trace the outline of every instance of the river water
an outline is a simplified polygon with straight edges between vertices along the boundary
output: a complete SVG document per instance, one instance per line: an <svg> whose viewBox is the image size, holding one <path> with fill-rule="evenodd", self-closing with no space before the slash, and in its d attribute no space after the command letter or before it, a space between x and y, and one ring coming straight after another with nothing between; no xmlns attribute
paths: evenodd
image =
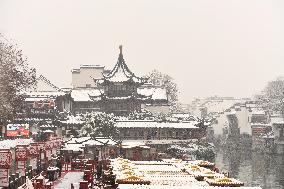
<svg viewBox="0 0 284 189"><path fill-rule="evenodd" d="M221 150L217 152L215 162L218 168L223 171L228 171L231 177L236 178L244 182L246 186L258 186L264 189L284 189L284 155L270 155L253 152L249 151L241 150L233 150L225 152Z"/></svg>

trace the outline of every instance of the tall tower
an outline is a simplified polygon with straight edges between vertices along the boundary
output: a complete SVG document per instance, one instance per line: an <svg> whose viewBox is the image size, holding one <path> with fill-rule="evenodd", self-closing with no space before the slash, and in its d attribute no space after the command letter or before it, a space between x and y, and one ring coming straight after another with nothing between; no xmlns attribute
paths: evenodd
<svg viewBox="0 0 284 189"><path fill-rule="evenodd" d="M141 103L146 100L150 97L141 95L137 93L137 88L146 82L149 79L145 78L137 77L134 73L130 71L124 60L122 50L122 46L118 46L120 51L117 63L114 67L107 75L103 75L103 79L100 81L100 85L104 88L104 92L101 97L101 110L108 113L114 113L118 115L123 115L128 114L135 111L141 111Z"/></svg>

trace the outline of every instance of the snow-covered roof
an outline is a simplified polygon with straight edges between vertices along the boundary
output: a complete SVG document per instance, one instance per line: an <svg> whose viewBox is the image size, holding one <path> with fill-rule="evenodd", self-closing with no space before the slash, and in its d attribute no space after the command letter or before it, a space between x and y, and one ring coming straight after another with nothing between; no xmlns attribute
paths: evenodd
<svg viewBox="0 0 284 189"><path fill-rule="evenodd" d="M252 113L252 115L265 115L265 111L261 110L254 110Z"/></svg>
<svg viewBox="0 0 284 189"><path fill-rule="evenodd" d="M153 97L150 99L157 100L167 100L167 94L166 89L165 89L161 87L153 87L155 86L150 87L146 86L148 87L143 87L137 88L137 93L145 96L149 96Z"/></svg>
<svg viewBox="0 0 284 189"><path fill-rule="evenodd" d="M232 112L228 112L227 115L236 115L236 111L230 111Z"/></svg>
<svg viewBox="0 0 284 189"><path fill-rule="evenodd" d="M189 113L172 113L172 117L179 118L189 118L190 117Z"/></svg>
<svg viewBox="0 0 284 189"><path fill-rule="evenodd" d="M56 128L57 126L50 124L46 124L44 125L40 125L40 128Z"/></svg>
<svg viewBox="0 0 284 189"><path fill-rule="evenodd" d="M0 149L7 149L14 148L18 145L28 145L33 142L33 139L15 139L11 140L9 139L5 139L7 140L0 141Z"/></svg>
<svg viewBox="0 0 284 189"><path fill-rule="evenodd" d="M89 97L92 96L100 96L102 91L101 89L75 89L71 91L71 96L74 100L75 101L81 101L79 102L86 101L94 101Z"/></svg>
<svg viewBox="0 0 284 189"><path fill-rule="evenodd" d="M74 137L67 141L67 144L75 144L84 143L82 142L87 141L91 139L91 137L82 137L76 138Z"/></svg>
<svg viewBox="0 0 284 189"><path fill-rule="evenodd" d="M72 116L68 116L67 118L68 119L64 121L60 121L61 123L70 124L82 124L86 122L82 121L80 116L76 116L70 115Z"/></svg>
<svg viewBox="0 0 284 189"><path fill-rule="evenodd" d="M123 82L131 80L138 83L143 83L148 79L136 77L134 73L130 71L130 70L126 64L123 57L122 50L122 46L120 46L120 52L118 60L116 64L112 70L106 75L103 75L104 79L109 81L112 82Z"/></svg>
<svg viewBox="0 0 284 189"><path fill-rule="evenodd" d="M158 184L152 185L143 185L137 184L139 185L127 184L121 184L119 185L119 189L186 189L190 188L199 189L213 189L218 188L220 187L208 186L199 186L195 184L192 183L192 185L177 186L169 185L156 185ZM262 189L259 187L236 187L239 189ZM226 189L232 189L232 187L221 187L219 188Z"/></svg>
<svg viewBox="0 0 284 189"><path fill-rule="evenodd" d="M19 118L15 120L19 120L29 122L39 122L40 121L51 122L53 121L49 118L47 119L41 118Z"/></svg>
<svg viewBox="0 0 284 189"><path fill-rule="evenodd" d="M114 145L118 143L113 140L109 138L101 137L97 137L93 139L90 137L82 137L76 138L74 137L72 138L66 143L67 145L72 144L83 144L84 146L87 145L106 145L104 144L110 145Z"/></svg>
<svg viewBox="0 0 284 189"><path fill-rule="evenodd" d="M123 149L124 148L133 148L137 147L144 148L151 148L145 144L145 143L137 141L123 141L121 145Z"/></svg>
<svg viewBox="0 0 284 189"><path fill-rule="evenodd" d="M266 127L270 126L270 124L260 123L251 123L251 127Z"/></svg>
<svg viewBox="0 0 284 189"><path fill-rule="evenodd" d="M47 133L54 133L54 131L50 130L45 130L42 132Z"/></svg>
<svg viewBox="0 0 284 189"><path fill-rule="evenodd" d="M82 144L65 144L62 150L71 151L83 151L84 145Z"/></svg>
<svg viewBox="0 0 284 189"><path fill-rule="evenodd" d="M26 92L25 95L27 96L27 100L29 98L45 98L43 99L50 98L56 98L56 97L65 95L65 93L64 92L56 91L34 91L32 92Z"/></svg>
<svg viewBox="0 0 284 189"><path fill-rule="evenodd" d="M110 161L113 168L113 172L116 176L117 180L124 180L129 181L129 175L133 176L132 177L142 181L149 181L149 184L119 184L119 189L186 189L190 188L199 189L210 189L217 188L213 186L209 186L208 182L204 181L199 181L195 179L194 173L192 170L192 174L188 174L191 165L192 166L197 167L195 171L199 168L201 174L213 174L220 178L226 178L225 175L214 172L209 169L197 166L195 161L190 161L186 162L179 159L173 159L168 162L166 161L142 161L131 161L122 158L118 158ZM258 187L237 187L240 189L248 188L253 189L261 189ZM243 183L235 179L230 178L235 183ZM224 188L232 188L230 187L221 187ZM181 170L186 169L186 172Z"/></svg>
<svg viewBox="0 0 284 189"><path fill-rule="evenodd" d="M197 121L193 121L184 123L180 123L162 122L144 121L118 121L116 124L117 127L122 128L144 128L148 127L149 128L190 128L194 129L199 127L195 126L198 122Z"/></svg>
<svg viewBox="0 0 284 189"><path fill-rule="evenodd" d="M94 146L109 145L116 145L117 143L111 139L107 138L97 138L93 139L83 142L84 145L87 146L85 145Z"/></svg>
<svg viewBox="0 0 284 189"><path fill-rule="evenodd" d="M261 137L267 139L271 139L275 138L274 132L272 130L271 132L264 134L261 135Z"/></svg>
<svg viewBox="0 0 284 189"><path fill-rule="evenodd" d="M25 101L28 102L33 102L38 101L36 102L43 101L47 100L47 98L40 97L42 98L35 97L31 97L33 98L25 98ZM48 98L48 99L52 99L50 98Z"/></svg>
<svg viewBox="0 0 284 189"><path fill-rule="evenodd" d="M283 126L284 126L284 121L278 121L276 122L271 123L274 125Z"/></svg>

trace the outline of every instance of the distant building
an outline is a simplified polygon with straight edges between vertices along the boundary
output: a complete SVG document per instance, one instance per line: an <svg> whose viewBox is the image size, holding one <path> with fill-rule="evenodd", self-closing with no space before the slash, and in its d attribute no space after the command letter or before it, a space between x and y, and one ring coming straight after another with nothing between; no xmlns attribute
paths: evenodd
<svg viewBox="0 0 284 189"><path fill-rule="evenodd" d="M266 115L265 111L261 110L256 110L251 112L250 121L248 121L252 124L257 123L264 123L262 124L268 123L268 117L269 119L268 115Z"/></svg>
<svg viewBox="0 0 284 189"><path fill-rule="evenodd" d="M37 79L36 85L35 88L31 91L25 93L25 107L23 117L31 119L42 119L46 120L50 119L55 119L56 115L59 111L63 111L64 108L69 109L71 109L71 102L67 100L64 100L64 102L66 101L65 105L62 104L64 98L66 93L64 92L59 88L54 85L46 78L42 75L40 75Z"/></svg>
<svg viewBox="0 0 284 189"><path fill-rule="evenodd" d="M74 69L70 72L72 72L72 87L75 88L93 88L97 87L96 82L95 84L94 79L101 79L103 76L103 72L105 72L104 68L105 68L104 66L96 65L81 65L79 69Z"/></svg>

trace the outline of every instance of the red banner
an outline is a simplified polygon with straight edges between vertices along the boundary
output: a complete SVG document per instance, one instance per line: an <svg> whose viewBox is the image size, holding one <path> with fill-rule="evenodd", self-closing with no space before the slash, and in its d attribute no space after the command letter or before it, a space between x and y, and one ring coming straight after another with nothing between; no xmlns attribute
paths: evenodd
<svg viewBox="0 0 284 189"><path fill-rule="evenodd" d="M17 147L16 145L15 154L16 161L26 161L28 159L28 155L27 146L22 145L18 145Z"/></svg>
<svg viewBox="0 0 284 189"><path fill-rule="evenodd" d="M12 163L12 155L11 151L7 149L7 150L2 149L1 151L0 149L0 168L5 169L9 169Z"/></svg>

